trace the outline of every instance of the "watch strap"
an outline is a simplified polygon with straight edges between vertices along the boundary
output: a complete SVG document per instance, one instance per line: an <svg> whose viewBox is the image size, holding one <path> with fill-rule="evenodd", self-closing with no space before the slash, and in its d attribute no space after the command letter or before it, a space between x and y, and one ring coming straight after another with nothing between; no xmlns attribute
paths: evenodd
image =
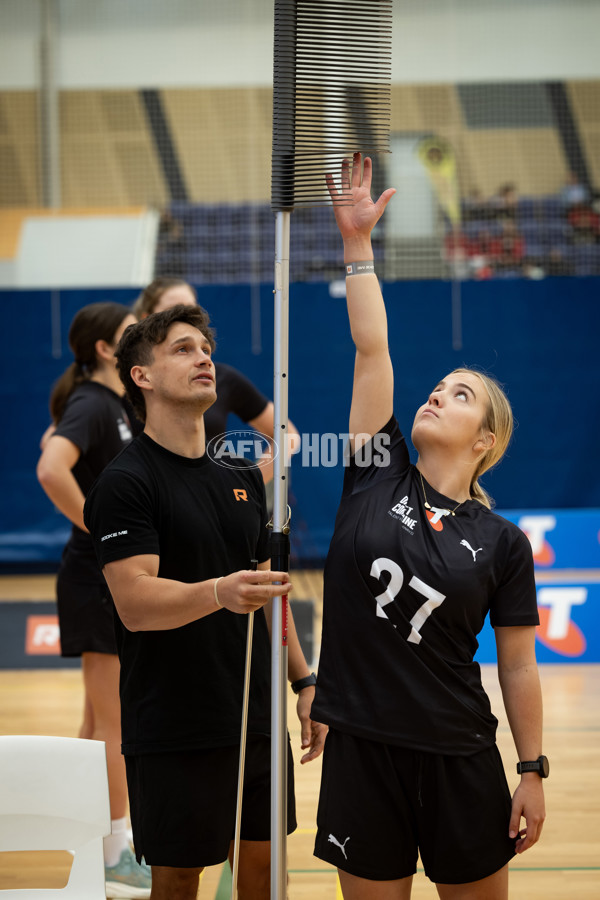
<svg viewBox="0 0 600 900"><path fill-rule="evenodd" d="M519 774L530 772L539 772L540 768L540 764L538 760L532 761L525 761L517 763L517 770Z"/></svg>
<svg viewBox="0 0 600 900"><path fill-rule="evenodd" d="M549 763L546 757L542 755L537 760L521 761L517 763L517 773L520 774L531 772L535 772L542 778L548 777L549 771Z"/></svg>
<svg viewBox="0 0 600 900"><path fill-rule="evenodd" d="M315 686L317 682L316 674L313 671L311 674L295 681L291 682L291 688L294 693L297 694L303 689L310 686Z"/></svg>

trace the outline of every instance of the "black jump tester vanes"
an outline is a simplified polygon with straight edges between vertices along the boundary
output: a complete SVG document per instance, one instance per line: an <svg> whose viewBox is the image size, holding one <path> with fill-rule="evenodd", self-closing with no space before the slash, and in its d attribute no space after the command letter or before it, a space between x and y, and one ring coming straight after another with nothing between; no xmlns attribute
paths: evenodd
<svg viewBox="0 0 600 900"><path fill-rule="evenodd" d="M290 217L294 208L330 205L331 200L326 183L326 174L340 171L342 161L357 151L370 155L390 152L391 98L392 0L274 0L273 127L271 205L275 218L274 317L274 432L281 448L286 448L288 383ZM287 823L287 596L281 602L273 604L271 731L272 735L271 772L271 900L287 900L286 845ZM274 495L271 564L273 571L288 571L290 548L287 523L287 478L284 451L274 458ZM352 202L342 193L337 202Z"/></svg>

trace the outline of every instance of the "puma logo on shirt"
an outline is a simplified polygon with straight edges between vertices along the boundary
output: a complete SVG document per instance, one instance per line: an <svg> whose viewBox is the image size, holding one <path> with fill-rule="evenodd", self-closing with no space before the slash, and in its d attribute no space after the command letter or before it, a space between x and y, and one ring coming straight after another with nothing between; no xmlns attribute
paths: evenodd
<svg viewBox="0 0 600 900"><path fill-rule="evenodd" d="M464 539L460 542L460 546L464 546L472 553L473 557L473 561L476 562L476 554L482 550L484 548L481 548L481 547L476 550L473 549L469 543L469 542Z"/></svg>

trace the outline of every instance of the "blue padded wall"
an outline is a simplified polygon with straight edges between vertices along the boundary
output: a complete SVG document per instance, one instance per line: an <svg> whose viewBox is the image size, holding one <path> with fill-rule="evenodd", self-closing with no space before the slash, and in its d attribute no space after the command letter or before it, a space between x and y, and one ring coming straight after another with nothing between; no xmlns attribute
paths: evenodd
<svg viewBox="0 0 600 900"><path fill-rule="evenodd" d="M526 509L600 507L600 473L598 468L600 372L598 353L600 278L555 278L538 281L513 280L462 283L463 349L452 350L451 287L447 282L401 282L383 285L390 321L390 341L396 380L396 413L402 427L409 433L414 412L440 377L456 366L467 364L482 367L506 384L519 427L506 458L484 481L500 509ZM137 292L126 290L0 292L3 314L1 341L3 432L0 472L0 564L55 563L69 530L63 517L57 514L37 483L35 473L40 437L48 423L47 403L50 386L71 360L67 342L68 326L77 308L99 299L132 302ZM290 296L290 417L302 434L340 434L346 430L354 360L343 299L331 298L328 284L292 285ZM254 355L251 348L251 290L249 286L202 287L200 302L210 311L218 333L218 357L242 369L267 395L272 395L273 294L271 284L260 289L262 354ZM293 511L293 553L295 561L322 560L326 554L340 493L343 473L341 457L338 466L302 466L298 457L293 462L290 500ZM60 309L61 356L53 357L52 311Z"/></svg>

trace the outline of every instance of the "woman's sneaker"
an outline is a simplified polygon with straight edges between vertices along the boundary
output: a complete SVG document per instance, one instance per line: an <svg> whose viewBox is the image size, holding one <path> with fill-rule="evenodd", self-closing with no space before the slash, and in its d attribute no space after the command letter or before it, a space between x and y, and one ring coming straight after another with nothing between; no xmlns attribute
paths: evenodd
<svg viewBox="0 0 600 900"><path fill-rule="evenodd" d="M151 868L144 863L139 865L131 849L128 848L122 851L118 864L112 867L105 866L106 894L107 898L115 898L115 900L146 900L150 897L151 885Z"/></svg>

